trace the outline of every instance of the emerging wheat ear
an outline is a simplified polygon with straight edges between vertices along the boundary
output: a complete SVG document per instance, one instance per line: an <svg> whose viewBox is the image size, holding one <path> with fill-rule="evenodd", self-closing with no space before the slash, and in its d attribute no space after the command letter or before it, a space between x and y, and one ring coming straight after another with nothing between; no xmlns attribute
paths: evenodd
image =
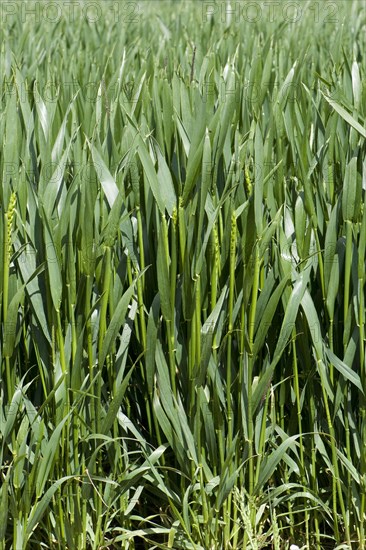
<svg viewBox="0 0 366 550"><path fill-rule="evenodd" d="M13 191L10 197L7 211L5 217L7 228L7 249L6 249L8 261L11 255L12 247L12 233L13 223L15 212L16 200L16 193Z"/></svg>

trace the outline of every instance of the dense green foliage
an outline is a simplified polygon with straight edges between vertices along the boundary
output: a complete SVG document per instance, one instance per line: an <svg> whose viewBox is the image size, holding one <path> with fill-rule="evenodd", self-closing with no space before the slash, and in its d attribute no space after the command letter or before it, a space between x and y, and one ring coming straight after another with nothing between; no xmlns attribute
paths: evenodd
<svg viewBox="0 0 366 550"><path fill-rule="evenodd" d="M366 533L366 397L365 336L366 158L365 10L363 2L306 2L266 5L252 1L252 13L238 1L231 20L223 2L116 2L106 1L97 9L78 1L72 11L43 2L2 2L0 153L0 374L0 549L114 549L163 548L208 550L273 548L364 549Z"/></svg>

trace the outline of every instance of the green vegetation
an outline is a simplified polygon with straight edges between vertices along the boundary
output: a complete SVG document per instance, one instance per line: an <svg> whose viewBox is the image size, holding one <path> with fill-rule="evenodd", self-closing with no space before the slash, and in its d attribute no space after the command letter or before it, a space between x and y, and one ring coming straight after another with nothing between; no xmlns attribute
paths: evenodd
<svg viewBox="0 0 366 550"><path fill-rule="evenodd" d="M312 549L362 549L366 539L366 396L365 335L366 162L365 5L358 1L275 3L249 14L239 2L231 19L224 12L226 3L168 2L125 3L106 1L88 7L81 0L71 9L62 4L1 2L2 43L1 47L0 184L0 375L0 550L57 549L288 549L291 544Z"/></svg>

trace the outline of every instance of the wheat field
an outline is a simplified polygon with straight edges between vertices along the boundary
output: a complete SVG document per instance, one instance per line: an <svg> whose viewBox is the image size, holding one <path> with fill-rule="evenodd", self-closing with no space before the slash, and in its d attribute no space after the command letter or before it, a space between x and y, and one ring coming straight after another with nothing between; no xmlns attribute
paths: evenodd
<svg viewBox="0 0 366 550"><path fill-rule="evenodd" d="M1 1L0 233L0 550L76 549L275 550L362 550L366 543L366 368L365 364L366 132L366 3L356 0L277 2L158 0L127 2L120 0Z"/></svg>

